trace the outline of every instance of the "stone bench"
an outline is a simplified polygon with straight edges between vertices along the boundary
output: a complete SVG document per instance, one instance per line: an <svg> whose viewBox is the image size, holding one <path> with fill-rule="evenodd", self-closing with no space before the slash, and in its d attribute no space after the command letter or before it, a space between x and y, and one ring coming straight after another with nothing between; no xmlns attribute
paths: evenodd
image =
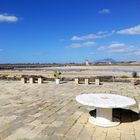
<svg viewBox="0 0 140 140"><path fill-rule="evenodd" d="M100 79L95 79L95 85L100 85Z"/></svg>
<svg viewBox="0 0 140 140"><path fill-rule="evenodd" d="M42 84L43 82L43 78L42 77L38 77L38 84Z"/></svg>
<svg viewBox="0 0 140 140"><path fill-rule="evenodd" d="M23 84L27 83L28 79L24 77L21 77L21 81Z"/></svg>
<svg viewBox="0 0 140 140"><path fill-rule="evenodd" d="M84 77L86 78L80 77L82 78L79 77L78 77L74 78L75 85L76 84L80 84L81 80L80 81L81 78L84 79L84 82L87 86L89 83L89 78Z"/></svg>
<svg viewBox="0 0 140 140"><path fill-rule="evenodd" d="M89 83L89 78L85 78L85 85L88 85Z"/></svg>
<svg viewBox="0 0 140 140"><path fill-rule="evenodd" d="M21 81L23 84L27 83L31 83L31 84L35 83L36 79L38 84L42 84L45 77L41 76L33 75L22 75L21 80Z"/></svg>
<svg viewBox="0 0 140 140"><path fill-rule="evenodd" d="M75 84L79 84L79 78L75 78Z"/></svg>
<svg viewBox="0 0 140 140"><path fill-rule="evenodd" d="M75 84L80 84L80 79L83 78L84 79L84 83L85 85L89 85L90 83L90 79L92 78L84 77L78 78L77 76L74 80ZM95 85L100 85L100 79L96 78L95 79Z"/></svg>

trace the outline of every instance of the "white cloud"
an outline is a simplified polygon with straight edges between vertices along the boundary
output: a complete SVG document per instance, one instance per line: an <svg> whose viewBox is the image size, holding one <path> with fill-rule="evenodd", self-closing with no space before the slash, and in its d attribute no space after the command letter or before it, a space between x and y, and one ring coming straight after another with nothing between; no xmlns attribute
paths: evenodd
<svg viewBox="0 0 140 140"><path fill-rule="evenodd" d="M18 20L19 19L15 16L6 14L0 14L0 22L17 22Z"/></svg>
<svg viewBox="0 0 140 140"><path fill-rule="evenodd" d="M115 43L113 43L107 46L102 46L97 49L99 50L116 50L121 48L125 46L125 44L117 42Z"/></svg>
<svg viewBox="0 0 140 140"><path fill-rule="evenodd" d="M107 47L110 49L118 49L125 46L125 44L123 43L114 43L110 45Z"/></svg>
<svg viewBox="0 0 140 140"><path fill-rule="evenodd" d="M135 46L129 45L123 43L115 42L117 43L113 43L107 46L102 46L98 48L99 51L103 51L111 53L126 53L128 55L132 54L130 55L134 54L132 55L136 54L140 54L140 53L137 52L140 52L140 48Z"/></svg>
<svg viewBox="0 0 140 140"><path fill-rule="evenodd" d="M111 33L105 32L98 32L95 34L90 34L83 36L76 36L76 35L71 38L72 41L80 41L89 40L93 39L104 38L108 36L111 36L114 32L113 30Z"/></svg>
<svg viewBox="0 0 140 140"><path fill-rule="evenodd" d="M110 14L111 10L110 12L110 9L102 9L97 12L100 14Z"/></svg>
<svg viewBox="0 0 140 140"><path fill-rule="evenodd" d="M135 35L140 35L140 25L136 26L129 28L121 30L116 33L121 34Z"/></svg>
<svg viewBox="0 0 140 140"><path fill-rule="evenodd" d="M70 48L76 48L89 47L95 46L96 44L97 43L93 42L87 41L89 42L79 43L72 43L72 45L70 45Z"/></svg>

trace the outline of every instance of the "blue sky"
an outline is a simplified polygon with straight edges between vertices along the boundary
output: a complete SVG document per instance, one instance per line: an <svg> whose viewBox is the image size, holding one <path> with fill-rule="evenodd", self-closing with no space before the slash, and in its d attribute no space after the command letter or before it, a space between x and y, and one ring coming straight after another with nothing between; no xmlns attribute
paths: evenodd
<svg viewBox="0 0 140 140"><path fill-rule="evenodd" d="M82 62L88 59L91 61L107 58L112 58L116 60L127 61L140 61L140 0L0 0L0 63L29 63L27 62L36 63L50 63L57 62L61 63L70 62Z"/></svg>

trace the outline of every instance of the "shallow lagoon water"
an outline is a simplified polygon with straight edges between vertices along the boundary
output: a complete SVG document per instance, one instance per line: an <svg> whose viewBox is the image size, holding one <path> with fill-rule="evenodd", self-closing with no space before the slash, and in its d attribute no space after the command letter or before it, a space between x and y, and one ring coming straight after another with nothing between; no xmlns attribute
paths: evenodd
<svg viewBox="0 0 140 140"><path fill-rule="evenodd" d="M98 71L96 72L100 71L113 72L134 72L132 71L140 72L140 69L130 69L132 68L128 69L124 69L122 68L116 69L106 69L108 68L104 69L69 69L63 68L65 69L61 68L63 69L59 68L61 69L55 68L57 69L53 68L52 69L48 68L50 69L45 68L47 69L35 68L16 68L13 70L21 70L36 71L52 71L57 70L63 72L73 72L71 71L78 72L87 71L91 72Z"/></svg>

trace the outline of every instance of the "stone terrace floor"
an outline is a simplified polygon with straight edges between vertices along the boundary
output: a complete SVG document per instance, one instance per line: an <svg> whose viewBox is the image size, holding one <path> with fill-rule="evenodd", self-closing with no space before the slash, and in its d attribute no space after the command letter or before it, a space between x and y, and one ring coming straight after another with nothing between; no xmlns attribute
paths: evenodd
<svg viewBox="0 0 140 140"><path fill-rule="evenodd" d="M57 86L54 82L50 82L39 85L37 84L23 84L19 81L2 81L1 79L0 84L0 140L140 140L140 121L137 114L138 110L136 106L131 107L131 110L117 109L114 110L114 115L117 115L121 120L121 124L118 126L110 128L105 128L96 126L88 122L89 111L93 109L88 107L80 104L75 101L75 96L84 93L98 93L96 92L105 93L110 93L123 95L128 96L134 98L138 101L140 101L140 85L135 88L129 83L103 83L103 85L97 86L93 84L86 86L82 84L80 85L76 85L72 82L64 83Z"/></svg>

